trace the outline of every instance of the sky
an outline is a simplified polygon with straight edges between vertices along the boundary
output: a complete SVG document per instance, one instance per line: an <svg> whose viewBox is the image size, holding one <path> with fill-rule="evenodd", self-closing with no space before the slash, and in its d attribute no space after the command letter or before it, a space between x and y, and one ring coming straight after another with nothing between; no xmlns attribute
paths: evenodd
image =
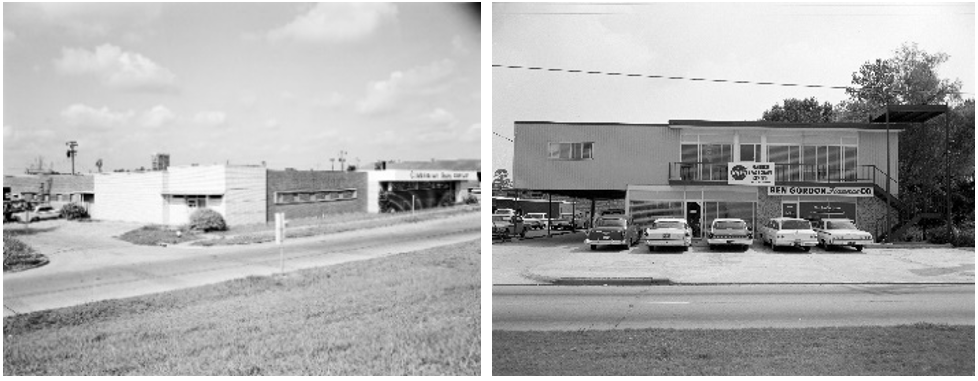
<svg viewBox="0 0 978 381"><path fill-rule="evenodd" d="M3 165L5 174L18 174L39 157L62 173L72 170L65 142L77 140L76 172L97 172L96 161L102 159L104 171L150 167L152 153L170 153L172 165L227 163L266 164L271 168L330 169L343 150L348 163L371 167L376 160L474 159L480 157L481 106L480 15L459 4L385 3L162 3L4 3L3 8Z"/></svg>
<svg viewBox="0 0 978 381"><path fill-rule="evenodd" d="M852 75L865 62L890 58L903 43L914 43L928 53L946 52L951 58L937 70L943 78L961 79L964 98L975 98L975 3L870 4L780 3L536 4L494 3L492 22L492 64L685 77L836 86L850 86ZM537 70L492 68L492 168L512 171L513 121L661 123L681 119L728 121L758 120L767 109L789 98L814 98L834 105L848 98L843 89L770 86L582 74Z"/></svg>

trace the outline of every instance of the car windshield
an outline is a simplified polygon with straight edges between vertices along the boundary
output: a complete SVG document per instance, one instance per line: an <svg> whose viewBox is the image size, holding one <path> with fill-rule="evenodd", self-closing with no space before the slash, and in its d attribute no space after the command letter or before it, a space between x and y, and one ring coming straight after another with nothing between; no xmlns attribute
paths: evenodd
<svg viewBox="0 0 978 381"><path fill-rule="evenodd" d="M653 223L653 228L660 229L683 229L683 223L676 221L661 221Z"/></svg>
<svg viewBox="0 0 978 381"><path fill-rule="evenodd" d="M527 215L527 217L532 218L541 219L546 218L545 215L546 214L538 213L531 213Z"/></svg>
<svg viewBox="0 0 978 381"><path fill-rule="evenodd" d="M716 229L746 229L746 223L742 221L716 221L714 225Z"/></svg>
<svg viewBox="0 0 978 381"><path fill-rule="evenodd" d="M826 221L826 229L857 229L855 225L850 221Z"/></svg>
<svg viewBox="0 0 978 381"><path fill-rule="evenodd" d="M494 216L492 217L493 221L509 222L511 217L507 216Z"/></svg>
<svg viewBox="0 0 978 381"><path fill-rule="evenodd" d="M596 227L625 227L625 220L619 219L599 219L596 223Z"/></svg>
<svg viewBox="0 0 978 381"><path fill-rule="evenodd" d="M811 225L808 221L798 220L785 220L782 224L782 229L788 230L811 229Z"/></svg>

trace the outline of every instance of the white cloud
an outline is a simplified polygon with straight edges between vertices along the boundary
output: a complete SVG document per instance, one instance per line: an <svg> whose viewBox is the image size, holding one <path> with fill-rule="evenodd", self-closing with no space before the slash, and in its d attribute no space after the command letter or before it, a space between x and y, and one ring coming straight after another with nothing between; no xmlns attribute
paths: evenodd
<svg viewBox="0 0 978 381"><path fill-rule="evenodd" d="M477 142L481 141L481 123L474 123L460 135L460 140L466 142Z"/></svg>
<svg viewBox="0 0 978 381"><path fill-rule="evenodd" d="M9 21L16 23L29 24L33 25L38 24L63 30L78 38L101 38L112 32L128 28L135 28L144 29L159 17L163 5L148 3L19 3L15 5L4 5L4 12L11 14ZM8 23L7 17L3 22Z"/></svg>
<svg viewBox="0 0 978 381"><path fill-rule="evenodd" d="M143 113L141 120L141 124L144 126L154 128L162 127L171 123L177 119L175 114L170 110L164 106L158 105Z"/></svg>
<svg viewBox="0 0 978 381"><path fill-rule="evenodd" d="M270 129L275 129L279 127L280 123L277 119L273 118L270 118L265 121L265 126Z"/></svg>
<svg viewBox="0 0 978 381"><path fill-rule="evenodd" d="M331 109L340 106L345 99L343 95L337 92L332 93L322 97L314 98L312 102L314 106L325 107Z"/></svg>
<svg viewBox="0 0 978 381"><path fill-rule="evenodd" d="M318 3L307 12L298 16L292 22L268 32L267 38L271 41L292 40L306 42L342 42L356 40L370 35L381 26L383 22L394 19L398 13L395 5L383 3Z"/></svg>
<svg viewBox="0 0 978 381"><path fill-rule="evenodd" d="M438 108L424 116L430 122L437 125L446 125L450 126L455 124L457 122L457 118L451 113L441 108Z"/></svg>
<svg viewBox="0 0 978 381"><path fill-rule="evenodd" d="M15 131L13 126L8 125L4 125L3 128L3 133L4 131L3 138L5 142L8 142L15 138Z"/></svg>
<svg viewBox="0 0 978 381"><path fill-rule="evenodd" d="M54 61L55 68L60 74L75 75L95 74L106 86L129 90L165 91L175 89L175 75L167 69L140 54L132 52L125 52L119 47L109 44L103 44L91 51L80 49L63 48L61 58Z"/></svg>
<svg viewBox="0 0 978 381"><path fill-rule="evenodd" d="M463 39L460 35L455 35L451 41L454 51L459 54L465 54L469 52L469 48L466 45Z"/></svg>
<svg viewBox="0 0 978 381"><path fill-rule="evenodd" d="M226 123L227 116L225 112L219 111L205 111L196 113L193 119L194 123L203 125L212 126L217 126Z"/></svg>
<svg viewBox="0 0 978 381"><path fill-rule="evenodd" d="M380 114L393 111L397 105L408 98L413 98L435 94L445 91L447 87L443 86L446 79L454 73L455 63L449 59L443 59L424 66L416 67L404 72L399 71L393 72L387 80L368 83L367 96L358 102L357 109L362 114Z"/></svg>
<svg viewBox="0 0 978 381"><path fill-rule="evenodd" d="M8 43L13 42L16 38L16 34L8 29L4 28L3 31L3 41L4 43Z"/></svg>
<svg viewBox="0 0 978 381"><path fill-rule="evenodd" d="M62 119L70 126L81 128L98 128L105 129L124 126L130 122L135 115L135 112L131 110L123 112L115 112L104 106L99 109L82 104L73 104L61 112Z"/></svg>

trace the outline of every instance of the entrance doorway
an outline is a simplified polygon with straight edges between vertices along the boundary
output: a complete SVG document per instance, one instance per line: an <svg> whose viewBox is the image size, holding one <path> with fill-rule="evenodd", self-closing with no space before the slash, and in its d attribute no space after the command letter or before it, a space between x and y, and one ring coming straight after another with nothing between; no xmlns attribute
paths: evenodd
<svg viewBox="0 0 978 381"><path fill-rule="evenodd" d="M789 203L782 203L782 217L798 218L798 204L794 202Z"/></svg>
<svg viewBox="0 0 978 381"><path fill-rule="evenodd" d="M702 208L700 203L696 202L687 202L686 213L686 219L690 226L694 238L701 238L701 228Z"/></svg>

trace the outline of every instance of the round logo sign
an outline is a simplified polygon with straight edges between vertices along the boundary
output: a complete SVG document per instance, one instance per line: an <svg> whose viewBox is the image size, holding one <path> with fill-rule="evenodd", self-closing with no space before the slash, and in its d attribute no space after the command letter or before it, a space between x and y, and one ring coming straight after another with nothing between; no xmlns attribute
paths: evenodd
<svg viewBox="0 0 978 381"><path fill-rule="evenodd" d="M741 181L747 177L748 173L747 168L742 165L737 164L731 170L731 175L736 181Z"/></svg>

